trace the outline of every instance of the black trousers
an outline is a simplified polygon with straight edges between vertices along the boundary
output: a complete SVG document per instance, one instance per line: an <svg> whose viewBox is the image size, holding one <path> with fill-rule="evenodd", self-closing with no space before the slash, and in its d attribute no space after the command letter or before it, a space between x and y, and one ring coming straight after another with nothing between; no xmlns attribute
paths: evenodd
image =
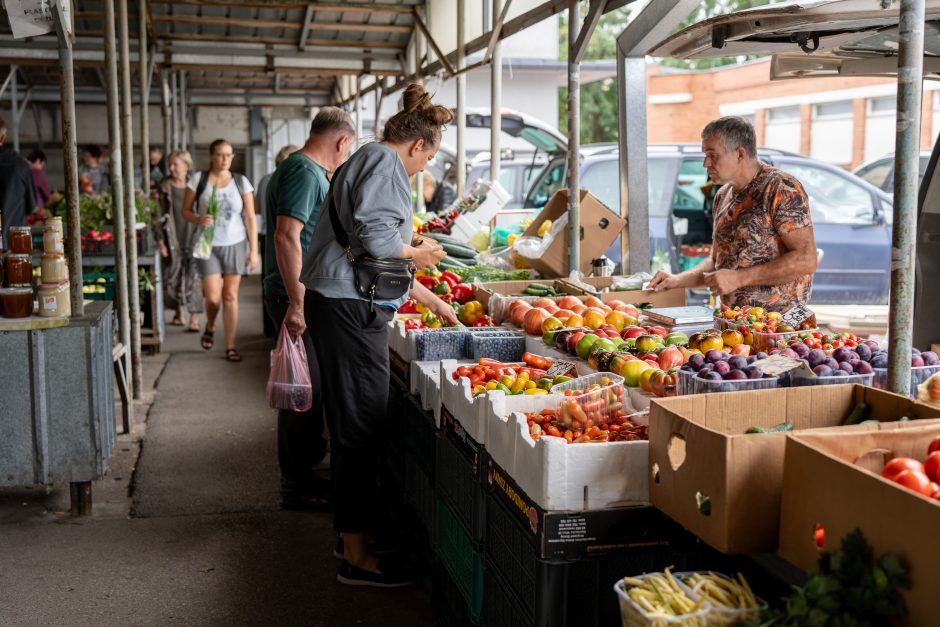
<svg viewBox="0 0 940 627"><path fill-rule="evenodd" d="M310 323L314 320L308 317L308 328L302 338L307 357L313 388L313 402L310 409L305 412L295 412L287 410L279 410L277 427L278 447L278 459L281 475L281 494L300 493L324 482L317 477L313 469L325 456L328 446L324 434L324 410L322 386L316 352L312 343ZM279 333L289 306L289 299L267 293L264 304L266 310L274 322Z"/></svg>
<svg viewBox="0 0 940 627"><path fill-rule="evenodd" d="M333 483L334 529L342 533L365 533L370 531L374 505L378 499L377 478L378 458L385 440L389 383L388 334L387 324L395 313L377 305L373 310L367 302L355 299L330 299L309 291L305 305L306 317L311 323L313 340L321 370L327 421L331 436L331 475Z"/></svg>

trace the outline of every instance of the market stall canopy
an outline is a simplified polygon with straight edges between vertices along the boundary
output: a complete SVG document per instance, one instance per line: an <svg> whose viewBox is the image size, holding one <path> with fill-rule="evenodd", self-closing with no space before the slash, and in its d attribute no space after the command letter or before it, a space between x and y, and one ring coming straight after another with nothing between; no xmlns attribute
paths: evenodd
<svg viewBox="0 0 940 627"><path fill-rule="evenodd" d="M422 5L418 0L371 2L327 2L216 0L149 0L146 20L156 68L186 71L192 104L263 104L297 100L310 105L325 104L334 100L338 77L370 74L377 77L401 75L402 69L399 57L407 48L415 27L415 7ZM0 64L17 64L36 102L58 97L58 53L54 34L19 40L13 39L5 11L0 16ZM80 102L104 101L103 9L100 0L73 0L75 28L76 96ZM131 34L138 33L137 2L129 2ZM136 41L131 41L131 51L137 50ZM136 62L136 52L132 52L132 62Z"/></svg>
<svg viewBox="0 0 940 627"><path fill-rule="evenodd" d="M751 55L772 55L771 79L837 76L895 76L897 72L899 2L893 2L885 9L878 0L822 0L815 2L791 2L719 16L702 21L674 34L648 51L650 56L689 59ZM940 79L940 0L926 0L924 78Z"/></svg>

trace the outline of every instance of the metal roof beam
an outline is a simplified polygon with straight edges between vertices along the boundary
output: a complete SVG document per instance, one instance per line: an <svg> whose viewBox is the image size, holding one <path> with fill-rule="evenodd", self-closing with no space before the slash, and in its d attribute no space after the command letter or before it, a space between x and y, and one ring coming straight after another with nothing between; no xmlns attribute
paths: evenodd
<svg viewBox="0 0 940 627"><path fill-rule="evenodd" d="M317 10L348 13L377 13L410 14L414 5L395 5L375 3L358 3L354 4L338 3L317 3ZM289 10L304 10L310 3L266 2L239 2L236 7ZM233 6L231 0L150 0L151 4L170 5L213 6Z"/></svg>
<svg viewBox="0 0 940 627"><path fill-rule="evenodd" d="M413 15L414 20L417 27L424 36L446 71L451 76L455 76L455 71L447 57L440 48L419 14L415 11Z"/></svg>
<svg viewBox="0 0 940 627"><path fill-rule="evenodd" d="M198 25L213 25L230 27L235 26L240 26L248 28L271 29L300 30L304 28L304 24L279 20L266 20L250 18L224 17L185 15L154 15L154 21L158 23ZM412 27L408 25L334 22L321 21L317 22L312 21L308 27L313 30L328 31L401 33L412 33Z"/></svg>
<svg viewBox="0 0 940 627"><path fill-rule="evenodd" d="M602 15L605 12L608 0L591 0L588 14L585 19L577 38L568 54L572 63L580 63L587 48L594 31Z"/></svg>
<svg viewBox="0 0 940 627"><path fill-rule="evenodd" d="M314 11L314 4L309 4L306 8L301 32L298 44L299 50L303 51L305 48L305 43L309 33Z"/></svg>

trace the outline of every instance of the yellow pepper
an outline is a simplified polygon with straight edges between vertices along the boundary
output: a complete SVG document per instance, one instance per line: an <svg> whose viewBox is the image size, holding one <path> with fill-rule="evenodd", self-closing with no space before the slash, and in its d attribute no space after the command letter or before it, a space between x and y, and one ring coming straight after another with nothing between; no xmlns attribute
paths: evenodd
<svg viewBox="0 0 940 627"><path fill-rule="evenodd" d="M421 220L416 216L413 216L413 229L417 231L423 224Z"/></svg>
<svg viewBox="0 0 940 627"><path fill-rule="evenodd" d="M503 375L500 380L502 384L511 390L514 384L516 379L514 377L507 375Z"/></svg>
<svg viewBox="0 0 940 627"><path fill-rule="evenodd" d="M432 277L436 278L440 276L441 272L435 268L420 268L416 273L416 277L421 277L423 276L428 277Z"/></svg>
<svg viewBox="0 0 940 627"><path fill-rule="evenodd" d="M548 394L548 391L540 388L532 388L525 390L524 394L529 395L533 395Z"/></svg>
<svg viewBox="0 0 940 627"><path fill-rule="evenodd" d="M442 323L436 315L429 311L425 311L422 316L422 322L429 328L438 328L442 327Z"/></svg>
<svg viewBox="0 0 940 627"><path fill-rule="evenodd" d="M486 391L495 390L497 386L497 381L494 380L486 381L485 387Z"/></svg>
<svg viewBox="0 0 940 627"><path fill-rule="evenodd" d="M535 381L530 380L525 384L525 389L528 390L533 389L537 387L537 382Z"/></svg>
<svg viewBox="0 0 940 627"><path fill-rule="evenodd" d="M415 302L415 308L417 312L423 314L427 312L428 312L428 307L419 302Z"/></svg>
<svg viewBox="0 0 940 627"><path fill-rule="evenodd" d="M525 389L526 384L530 381L527 372L521 372L516 378L513 384L510 388L512 394L518 394L522 393Z"/></svg>

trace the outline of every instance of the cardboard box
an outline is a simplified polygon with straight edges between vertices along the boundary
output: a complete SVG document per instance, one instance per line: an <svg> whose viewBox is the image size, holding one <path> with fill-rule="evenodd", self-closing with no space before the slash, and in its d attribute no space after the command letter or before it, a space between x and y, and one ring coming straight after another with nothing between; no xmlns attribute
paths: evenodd
<svg viewBox="0 0 940 627"><path fill-rule="evenodd" d="M905 415L912 419L938 417L940 411L902 396L857 385L832 385L655 399L651 404L650 425L650 497L653 504L713 547L725 553L771 552L777 549L786 433L744 434L750 426L770 427L785 421L793 422L796 430L836 427L839 433L870 429L874 426L839 427L857 403L864 402L872 407L869 418L882 421L894 421ZM887 429L903 428L908 422L883 426ZM707 498L709 506L700 505Z"/></svg>
<svg viewBox="0 0 940 627"><path fill-rule="evenodd" d="M604 205L592 194L587 190L580 191L580 271L587 275L592 271L591 261L605 252L624 229L626 222L620 215ZM536 258L521 257L525 263L536 270L544 277L563 277L569 275L568 258L568 232L567 227L559 233L540 257ZM560 189L555 193L522 236L538 237L539 226L546 220L555 221L567 213L568 189Z"/></svg>
<svg viewBox="0 0 940 627"><path fill-rule="evenodd" d="M940 551L934 542L940 522L940 502L919 495L878 475L887 457L908 456L923 460L929 442L940 433L940 422L925 421L902 429L841 433L806 433L789 437L786 446L780 529L780 553L783 558L804 569L815 569L819 554L814 537L815 525L820 524L825 531L824 550L838 549L843 537L856 528L861 529L877 556L889 552L899 554L909 570L913 589L903 592L909 612L898 624L915 626L936 624L938 604L936 592L940 571Z"/></svg>

